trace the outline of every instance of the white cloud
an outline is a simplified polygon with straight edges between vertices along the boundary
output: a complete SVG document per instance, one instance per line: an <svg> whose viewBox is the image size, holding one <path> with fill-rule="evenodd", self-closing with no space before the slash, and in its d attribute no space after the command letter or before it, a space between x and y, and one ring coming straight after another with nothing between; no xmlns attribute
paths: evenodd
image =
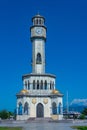
<svg viewBox="0 0 87 130"><path fill-rule="evenodd" d="M86 106L87 104L87 99L75 99L69 104L71 105L76 104L80 104L80 103Z"/></svg>

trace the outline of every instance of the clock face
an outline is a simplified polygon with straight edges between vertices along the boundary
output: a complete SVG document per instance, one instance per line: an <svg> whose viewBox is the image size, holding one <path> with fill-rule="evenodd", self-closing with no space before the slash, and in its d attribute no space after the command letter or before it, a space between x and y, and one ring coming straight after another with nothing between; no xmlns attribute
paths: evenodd
<svg viewBox="0 0 87 130"><path fill-rule="evenodd" d="M42 28L36 28L36 33L38 34L42 34Z"/></svg>

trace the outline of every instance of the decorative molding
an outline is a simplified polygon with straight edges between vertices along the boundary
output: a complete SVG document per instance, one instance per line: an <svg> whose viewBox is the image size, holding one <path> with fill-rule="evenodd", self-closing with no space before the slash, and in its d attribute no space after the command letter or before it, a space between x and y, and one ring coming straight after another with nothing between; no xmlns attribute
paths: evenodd
<svg viewBox="0 0 87 130"><path fill-rule="evenodd" d="M48 99L43 99L44 104L47 104L48 103Z"/></svg>
<svg viewBox="0 0 87 130"><path fill-rule="evenodd" d="M33 98L32 101L33 104L36 104L37 101L36 98Z"/></svg>

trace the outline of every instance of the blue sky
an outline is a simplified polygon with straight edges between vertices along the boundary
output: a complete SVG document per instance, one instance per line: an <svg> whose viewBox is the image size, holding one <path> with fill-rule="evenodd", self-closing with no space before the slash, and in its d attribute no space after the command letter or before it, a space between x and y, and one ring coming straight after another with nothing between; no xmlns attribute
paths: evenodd
<svg viewBox="0 0 87 130"><path fill-rule="evenodd" d="M6 0L2 0L4 1L0 1L0 110L3 109L14 110L16 106L16 93L20 91L22 88L22 75L27 73L31 73L31 55L32 51L31 49L32 45L30 41L30 26L32 25L31 18L39 12L42 15L46 18L47 33L46 52L46 72L56 74L57 79L56 80L56 88L61 91L64 95L64 105L66 101L66 93L68 89L69 97L69 104L73 99L86 98L87 98L87 4L86 0L80 1L82 0L42 0Z"/></svg>

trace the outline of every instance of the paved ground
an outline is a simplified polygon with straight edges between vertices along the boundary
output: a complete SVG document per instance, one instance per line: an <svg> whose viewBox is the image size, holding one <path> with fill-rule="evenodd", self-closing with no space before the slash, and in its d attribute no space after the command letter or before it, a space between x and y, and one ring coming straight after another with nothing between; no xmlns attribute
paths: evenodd
<svg viewBox="0 0 87 130"><path fill-rule="evenodd" d="M61 123L34 123L32 124L33 123L29 124L23 128L26 130L72 130L69 126L69 125Z"/></svg>
<svg viewBox="0 0 87 130"><path fill-rule="evenodd" d="M53 122L39 121L33 121L35 122L31 121L27 122L21 121L22 122L18 121L20 122L14 121L3 121L5 122L1 122L0 125L1 126L13 126L11 127L19 126L23 127L23 130L72 130L71 126L76 125L87 125L87 120L85 123L82 121L78 121L64 122L60 123L62 122L58 123L60 122Z"/></svg>

